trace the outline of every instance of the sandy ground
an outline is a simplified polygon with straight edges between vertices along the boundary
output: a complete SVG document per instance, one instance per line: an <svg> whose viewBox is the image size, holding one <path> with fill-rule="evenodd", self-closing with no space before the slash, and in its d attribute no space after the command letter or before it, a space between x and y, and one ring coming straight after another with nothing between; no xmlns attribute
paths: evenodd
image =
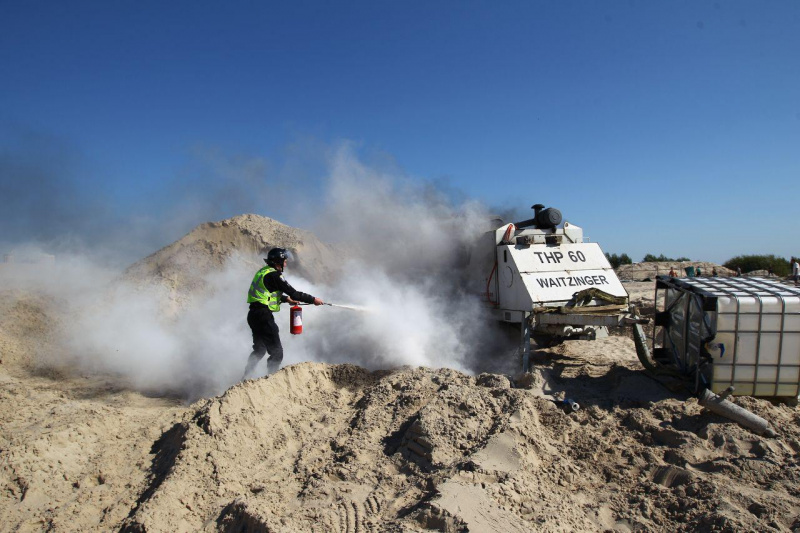
<svg viewBox="0 0 800 533"><path fill-rule="evenodd" d="M763 438L706 411L681 389L668 388L644 374L628 335L621 333L595 341L572 341L534 351L532 373L466 375L451 369L410 367L371 371L357 366L305 363L290 366L269 377L239 383L221 395L186 404L182 399L144 395L119 378L88 369L66 371L56 362L69 359L57 333L72 320L65 307L43 293L0 287L0 531L96 531L167 532L186 531L323 532L498 531L800 531L800 407L743 397L735 401L767 419L779 435ZM214 269L215 254L242 247L258 252L278 243L295 247L309 274L329 255L325 246L262 217L244 216L210 225L132 267L125 276L168 287L175 308L190 305L194 280L180 276L187 256L203 270ZM653 282L625 282L630 298L646 311L653 309ZM565 407L565 398L581 405L576 412Z"/></svg>
<svg viewBox="0 0 800 533"><path fill-rule="evenodd" d="M800 411L795 407L744 397L736 401L768 419L778 431L778 438L765 439L705 411L691 397L667 389L642 372L629 339L619 335L595 341L574 341L534 352L535 372L524 376L466 375L449 369L405 368L370 373L356 366L307 363L291 366L271 377L240 383L221 396L184 406L176 399L146 397L99 376L67 376L39 371L18 354L37 349L31 342L38 328L53 321L40 300L6 292L0 331L6 356L0 366L0 531L421 531L789 531L800 527ZM628 286L633 298L652 298L652 284ZM562 407L564 397L578 402L582 408L572 413Z"/></svg>

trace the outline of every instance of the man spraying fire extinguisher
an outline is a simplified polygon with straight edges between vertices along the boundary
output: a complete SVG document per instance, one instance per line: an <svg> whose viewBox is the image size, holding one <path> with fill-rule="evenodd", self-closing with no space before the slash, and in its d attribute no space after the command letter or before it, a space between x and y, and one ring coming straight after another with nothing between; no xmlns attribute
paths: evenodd
<svg viewBox="0 0 800 533"><path fill-rule="evenodd" d="M249 378L260 360L268 351L268 373L272 374L279 369L283 358L283 350L279 335L279 329L275 321L274 314L280 311L280 303L285 302L295 304L302 302L319 306L325 304L321 299L296 290L283 277L287 262L293 259L290 251L282 248L272 248L264 261L268 264L256 273L248 292L247 300L250 308L246 319L253 333L253 350L248 359L243 379ZM292 316L293 324L296 317Z"/></svg>

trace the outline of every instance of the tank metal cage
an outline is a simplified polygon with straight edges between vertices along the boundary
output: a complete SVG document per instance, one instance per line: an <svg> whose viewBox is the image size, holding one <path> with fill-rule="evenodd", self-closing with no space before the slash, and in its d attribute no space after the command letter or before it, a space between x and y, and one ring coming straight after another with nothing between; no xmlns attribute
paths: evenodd
<svg viewBox="0 0 800 533"><path fill-rule="evenodd" d="M797 396L800 388L800 288L764 278L725 277L695 278L677 278L661 275L656 278L656 312L653 333L653 357L660 363L670 365L694 379L695 393L706 387L718 393L732 385L735 390L734 394L772 397L779 396Z"/></svg>

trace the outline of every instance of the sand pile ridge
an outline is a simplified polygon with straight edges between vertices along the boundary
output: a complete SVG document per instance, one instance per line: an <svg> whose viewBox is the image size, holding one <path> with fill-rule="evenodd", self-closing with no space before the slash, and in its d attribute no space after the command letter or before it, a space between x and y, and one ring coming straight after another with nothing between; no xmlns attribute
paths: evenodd
<svg viewBox="0 0 800 533"><path fill-rule="evenodd" d="M640 373L618 364L575 365L563 360L557 351L551 353L554 371L532 374L514 384L505 376L486 374L474 377L445 369L408 368L372 373L356 366L307 363L287 367L274 376L236 385L222 396L197 405L157 442L149 484L124 527L128 531L197 530L246 531L411 531L429 528L444 531L547 531L752 529L766 518L784 528L799 520L797 453L800 449L795 413L789 408L775 408L768 415L779 417L790 425L779 440L767 440L703 413L696 402L682 402ZM580 393L585 409L569 414L541 392L562 390L566 383L573 393ZM621 347L628 339L609 338L604 349ZM753 400L747 406L761 412L775 406Z"/></svg>
<svg viewBox="0 0 800 533"><path fill-rule="evenodd" d="M313 282L328 282L336 276L342 253L336 248L321 241L310 232L286 225L267 217L253 214L244 214L220 221L202 224L180 239L132 265L125 272L123 278L133 284L156 285L166 288L170 297L178 306L185 306L192 296L211 290L207 280L209 274L221 271L229 261L243 262L253 271L264 265L261 260L272 247L280 247L290 249L297 260L291 265L292 271Z"/></svg>

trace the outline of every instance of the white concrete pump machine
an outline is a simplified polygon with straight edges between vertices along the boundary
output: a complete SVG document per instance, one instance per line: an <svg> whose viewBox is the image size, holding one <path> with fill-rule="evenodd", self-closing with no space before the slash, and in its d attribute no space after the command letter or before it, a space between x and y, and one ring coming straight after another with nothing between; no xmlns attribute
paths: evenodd
<svg viewBox="0 0 800 533"><path fill-rule="evenodd" d="M594 339L608 335L608 327L632 325L637 356L648 373L656 377L682 381L705 408L729 418L761 435L775 436L767 421L726 399L731 394L796 398L800 390L800 290L775 281L756 278L681 279L662 276L657 277L655 302L663 311L655 314L652 353L641 325L650 321L638 316L625 290L598 244L584 241L582 229L562 220L560 211L535 204L533 219L507 224L497 221L480 239L470 255L469 268L472 290L480 293L487 310L498 320L520 326L523 371L529 371L531 337L541 346L569 338Z"/></svg>
<svg viewBox="0 0 800 533"><path fill-rule="evenodd" d="M639 321L631 316L628 295L598 244L584 241L582 228L565 222L560 227L562 216L559 210L536 203L533 218L515 223L503 224L483 235L471 253L469 271L472 276L473 290L481 292L483 302L498 321L520 324L523 372L529 370L531 337L540 345L554 343L567 338L592 339L607 336L608 328Z"/></svg>

